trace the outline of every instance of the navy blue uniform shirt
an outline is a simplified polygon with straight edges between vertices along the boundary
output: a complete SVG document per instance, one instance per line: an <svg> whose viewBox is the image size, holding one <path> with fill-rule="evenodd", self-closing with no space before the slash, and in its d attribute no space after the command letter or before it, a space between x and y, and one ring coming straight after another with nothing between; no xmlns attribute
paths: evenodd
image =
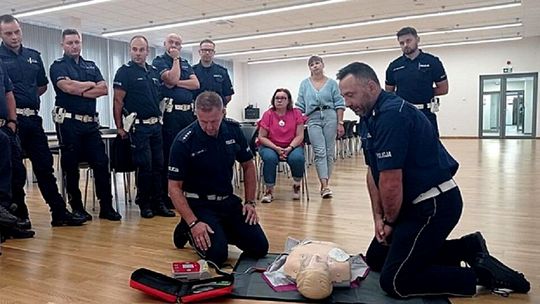
<svg viewBox="0 0 540 304"><path fill-rule="evenodd" d="M197 120L178 133L171 148L168 172L169 179L183 182L183 191L206 195L233 195L232 183L233 167L235 159L241 163L251 160L253 156L251 151L238 122L226 118L222 122L217 137L212 137L203 132Z"/></svg>
<svg viewBox="0 0 540 304"><path fill-rule="evenodd" d="M233 95L234 93L233 87L227 70L226 68L218 64L212 62L212 64L208 67L204 67L200 62L192 67L199 81L200 85L199 89L195 91L194 97L195 99L201 93L205 91L212 91L218 93L221 97L225 106L227 102L224 97Z"/></svg>
<svg viewBox="0 0 540 304"><path fill-rule="evenodd" d="M157 117L161 116L161 112L159 108L160 99L159 95L160 85L160 77L156 68L145 63L146 69L140 66L132 61L131 61L119 68L115 76L113 84L114 88L122 89L126 94L124 98L124 107L129 113L136 112L139 119L147 119L151 117Z"/></svg>
<svg viewBox="0 0 540 304"><path fill-rule="evenodd" d="M40 98L38 94L38 87L47 85L48 83L42 59L39 52L35 50L21 46L17 54L8 48L3 42L0 47L0 57L7 68L7 72L13 84L14 88L13 92L16 100L16 104L18 108L27 108L39 110L40 104Z"/></svg>
<svg viewBox="0 0 540 304"><path fill-rule="evenodd" d="M397 86L396 94L409 102L416 104L422 104L429 103L434 96L433 88L433 84L447 79L446 73L442 64L438 57L420 51L420 53L413 61L404 55L391 62L386 71L386 85Z"/></svg>
<svg viewBox="0 0 540 304"><path fill-rule="evenodd" d="M194 100L193 96L192 91L185 88L180 87L176 86L172 88L167 88L164 83L161 88L162 97L166 97L174 99L174 104L191 104ZM173 64L173 59L166 52L153 60L152 65L157 68L160 76L166 71L171 69ZM180 67L181 68L180 79L178 80L186 80L190 79L190 76L194 74L193 70L190 64L185 59L181 58Z"/></svg>
<svg viewBox="0 0 540 304"><path fill-rule="evenodd" d="M99 69L93 61L86 60L79 56L79 63L76 63L74 59L64 54L63 58L56 59L50 67L50 76L56 95L56 100L55 105L64 108L71 113L87 115L96 115L96 99L69 94L62 91L57 85L58 81L67 79L84 82L85 81L91 81L97 83L104 80L104 79Z"/></svg>
<svg viewBox="0 0 540 304"><path fill-rule="evenodd" d="M403 174L403 202L409 204L420 194L439 184L448 180L457 172L458 164L446 150L438 138L432 125L423 113L402 98L394 94L382 91L377 100L372 112L361 118L360 127L362 142L366 163L371 169L376 184L378 185L380 172L386 170L401 169Z"/></svg>
<svg viewBox="0 0 540 304"><path fill-rule="evenodd" d="M13 85L7 73L7 69L5 65L1 59L0 62L0 119L4 119L4 120L8 119L8 113L7 106L6 93L9 92L13 91Z"/></svg>

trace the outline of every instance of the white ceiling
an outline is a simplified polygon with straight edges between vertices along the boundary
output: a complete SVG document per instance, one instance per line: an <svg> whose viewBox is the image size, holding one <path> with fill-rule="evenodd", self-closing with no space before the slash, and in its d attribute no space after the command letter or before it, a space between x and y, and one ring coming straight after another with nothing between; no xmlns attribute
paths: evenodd
<svg viewBox="0 0 540 304"><path fill-rule="evenodd" d="M423 44L446 43L459 41L521 36L525 37L540 36L540 0L351 0L306 9L192 25L143 33L153 45L161 45L166 34L176 32L182 35L185 43L197 42L205 38L218 39L302 29L437 12L508 3L522 3L519 7L473 13L399 21L334 30L217 44L217 52L223 54L234 52L351 40L394 34L402 26L413 26L419 31ZM173 23L203 18L215 17L319 1L293 0L223 0L219 1L205 0L113 0L108 2L39 15L20 18L22 22L43 25L56 28L76 27L84 33L100 35L106 32L136 28L144 26ZM311 48L232 56L225 58L243 61L308 55L393 47L398 46L394 38L375 42L364 42L335 46L326 46ZM17 13L63 3L59 0L2 0L0 13ZM421 36L424 32L510 23L521 21L523 26L510 28ZM133 34L113 37L120 40L128 40ZM64 3L77 2L68 0Z"/></svg>

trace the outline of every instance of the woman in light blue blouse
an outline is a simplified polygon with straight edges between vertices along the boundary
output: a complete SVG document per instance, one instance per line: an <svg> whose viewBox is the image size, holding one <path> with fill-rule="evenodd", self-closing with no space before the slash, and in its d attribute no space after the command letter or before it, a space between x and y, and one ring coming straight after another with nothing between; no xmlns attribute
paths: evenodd
<svg viewBox="0 0 540 304"><path fill-rule="evenodd" d="M329 198L333 195L328 185L332 170L335 157L335 144L336 134L339 138L344 134L343 121L343 114L346 107L343 98L340 94L339 88L336 81L325 76L324 73L324 64L322 58L318 56L311 56L308 61L308 65L311 72L311 76L301 82L296 106L308 117L308 132L315 156L315 163L321 186L320 193L322 198Z"/></svg>

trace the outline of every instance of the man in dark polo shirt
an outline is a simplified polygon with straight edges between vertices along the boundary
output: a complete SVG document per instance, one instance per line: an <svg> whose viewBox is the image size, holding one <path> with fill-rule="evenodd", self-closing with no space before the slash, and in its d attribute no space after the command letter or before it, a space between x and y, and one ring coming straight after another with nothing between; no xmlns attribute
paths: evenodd
<svg viewBox="0 0 540 304"><path fill-rule="evenodd" d="M13 83L14 88L13 92L15 97L17 109L18 135L20 139L22 148L32 163L32 168L37 179L39 188L52 213L52 226L59 226L65 225L72 226L82 225L86 219L74 217L66 208L66 204L58 190L53 167L53 159L42 124L42 119L38 114L40 107L40 97L47 89L48 82L40 53L32 49L22 46L22 31L17 19L10 15L2 15L0 19L0 34L2 41L0 48L0 57L7 67L7 72ZM27 225L30 226L29 219L25 219Z"/></svg>
<svg viewBox="0 0 540 304"><path fill-rule="evenodd" d="M516 292L529 292L530 285L523 275L509 268L489 254L485 240L479 232L451 240L446 239L458 222L462 212L463 203L459 188L453 178L458 169L458 164L443 146L430 122L419 110L399 96L382 91L375 72L367 64L355 62L341 69L337 76L347 106L361 117L360 132L367 167L367 184L372 206L375 236L366 253L366 261L372 270L380 272L380 285L389 295L400 298L429 295L452 295L471 296L475 294L477 284L493 290L510 289ZM466 263L471 267L461 267L462 262Z"/></svg>
<svg viewBox="0 0 540 304"><path fill-rule="evenodd" d="M96 111L96 98L107 95L108 91L107 86L99 69L94 62L82 58L81 54L82 40L78 31L74 29L67 29L62 32L62 45L64 52L64 56L54 61L50 68L50 75L56 94L54 116L58 138L62 146L61 165L66 177L66 187L72 211L75 216L91 220L92 216L84 209L79 188L79 162L87 161L93 171L96 187L96 192L100 205L99 217L113 221L120 221L121 215L112 208L112 198L110 182L109 161L105 151L105 146L100 134L98 118Z"/></svg>
<svg viewBox="0 0 540 304"><path fill-rule="evenodd" d="M136 201L140 208L142 218L151 218L155 215L174 217L175 213L164 206L163 201L163 187L162 183L163 165L163 144L162 139L161 112L159 108L160 83L158 70L145 62L149 52L147 39L143 36L134 36L130 42L130 51L131 61L119 68L114 79L114 116L118 134L123 138L128 138L128 133L131 137L133 161L137 168L137 197ZM121 113L125 110L128 114L136 113L136 118L133 127L129 130L124 129Z"/></svg>
<svg viewBox="0 0 540 304"><path fill-rule="evenodd" d="M422 52L417 46L420 40L415 29L411 27L406 27L397 32L397 39L403 52L403 55L391 62L386 71L386 81L385 90L389 92L396 92L396 94L414 105L423 112L430 121L439 135L436 113L438 111L439 103L437 96L448 94L448 85L447 76L443 66L439 58L427 53Z"/></svg>
<svg viewBox="0 0 540 304"><path fill-rule="evenodd" d="M193 66L193 69L200 83L200 88L195 91L195 98L201 93L205 91L212 91L218 93L222 99L225 107L231 100L234 91L227 69L220 65L213 62L213 60L215 53L215 43L209 39L201 40L199 51L200 59L199 63Z"/></svg>
<svg viewBox="0 0 540 304"><path fill-rule="evenodd" d="M165 109L163 115L163 146L165 165L166 169L168 165L170 149L173 141L178 132L186 127L196 119L193 110L193 105L194 97L192 91L199 89L199 82L190 64L185 59L180 57L180 53L182 46L182 39L178 34L172 33L166 36L164 43L165 52L154 59L152 65L156 67L159 73L162 82L161 93L165 103ZM164 200L169 207L172 207L166 186L168 181L166 171L164 170L163 178L164 192Z"/></svg>

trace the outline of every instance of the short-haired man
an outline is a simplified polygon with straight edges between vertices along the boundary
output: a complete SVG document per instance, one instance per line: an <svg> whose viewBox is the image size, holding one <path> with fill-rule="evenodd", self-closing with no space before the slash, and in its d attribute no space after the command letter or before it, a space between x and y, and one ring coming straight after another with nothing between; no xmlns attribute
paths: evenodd
<svg viewBox="0 0 540 304"><path fill-rule="evenodd" d="M200 59L199 63L193 66L193 69L200 83L200 88L195 91L195 97L205 91L213 91L220 95L226 107L231 100L232 95L234 94L234 90L227 69L213 61L215 53L215 43L209 39L203 39L199 45L199 51Z"/></svg>
<svg viewBox="0 0 540 304"><path fill-rule="evenodd" d="M489 254L485 241L479 231L454 240L446 239L458 222L462 211L463 202L459 189L453 178L458 168L458 164L443 146L430 122L418 109L398 96L383 91L373 69L366 64L355 62L341 69L337 76L342 94L348 107L361 117L360 130L365 159L368 166L367 183L373 212L375 236L366 254L366 261L372 270L381 271L380 282L382 289L392 296L404 298L420 295L454 295L471 296L475 294L477 283L493 290L503 288L521 292L529 292L530 285L523 275L507 267ZM472 267L460 267L462 261Z"/></svg>
<svg viewBox="0 0 540 304"><path fill-rule="evenodd" d="M396 36L403 53L403 55L391 62L386 71L386 81L385 90L389 92L394 92L407 101L413 104L423 112L433 125L438 135L439 134L437 120L435 114L438 110L439 103L438 99L434 99L435 96L444 95L448 93L448 82L446 73L442 64L438 57L434 56L419 49L418 46L420 39L415 29L411 27L405 27L397 32Z"/></svg>
<svg viewBox="0 0 540 304"><path fill-rule="evenodd" d="M119 68L114 79L114 117L119 136L123 138L131 137L132 157L137 169L137 200L142 218L150 218L156 215L171 217L175 216L174 212L166 208L163 203L162 184L163 163L162 130L161 124L162 116L159 106L160 100L160 82L158 72L156 68L146 63L149 50L148 42L145 37L139 35L132 38L130 42L130 51L131 61ZM125 129L121 118L124 110L127 114L136 113L136 118L130 131Z"/></svg>
<svg viewBox="0 0 540 304"><path fill-rule="evenodd" d="M48 145L48 141L42 125L42 119L38 114L40 107L40 97L47 89L48 82L40 53L32 49L22 46L22 30L17 19L10 15L2 15L0 19L0 34L2 41L0 48L0 57L7 67L7 73L13 82L14 88L13 93L15 98L18 128L18 134L22 148L32 163L32 169L37 179L38 185L45 201L50 207L52 215L51 226L75 226L83 224L86 220L75 216L66 209L66 203L59 192L54 174L53 163L53 157ZM29 219L25 219L30 226Z"/></svg>
<svg viewBox="0 0 540 304"><path fill-rule="evenodd" d="M158 70L162 81L161 92L164 101L163 126L163 148L165 169L168 165L170 149L173 141L178 132L185 128L195 120L193 109L193 103L194 97L192 91L199 89L199 82L190 64L183 58L181 58L182 38L177 33L171 33L166 36L164 43L165 52L154 59L152 63ZM167 205L171 204L167 188L167 174L165 170L163 175L164 193L164 200Z"/></svg>
<svg viewBox="0 0 540 304"><path fill-rule="evenodd" d="M256 258L264 257L268 250L268 241L260 225L255 206L256 171L252 153L238 123L224 118L223 102L216 92L204 92L196 98L195 107L197 120L178 134L171 149L171 157L169 167L169 192L174 205L183 218L174 231L174 242L176 247L183 248L188 238L200 256L219 265L223 264L228 256L228 244L234 244L246 254ZM232 185L233 167L236 160L241 164L244 174L245 203L242 205L242 199L234 194Z"/></svg>
<svg viewBox="0 0 540 304"><path fill-rule="evenodd" d="M78 31L74 29L67 29L62 32L62 45L64 56L54 61L50 68L50 76L56 93L56 97L54 114L58 138L62 146L61 161L62 169L66 177L66 187L72 211L75 216L91 221L92 217L84 208L79 187L79 162L87 161L93 170L96 186L96 192L100 205L99 217L113 221L121 220L121 215L113 209L110 181L109 162L99 128L98 115L96 111L96 98L109 94L107 86L99 69L93 61L87 60L81 57L82 39Z"/></svg>

